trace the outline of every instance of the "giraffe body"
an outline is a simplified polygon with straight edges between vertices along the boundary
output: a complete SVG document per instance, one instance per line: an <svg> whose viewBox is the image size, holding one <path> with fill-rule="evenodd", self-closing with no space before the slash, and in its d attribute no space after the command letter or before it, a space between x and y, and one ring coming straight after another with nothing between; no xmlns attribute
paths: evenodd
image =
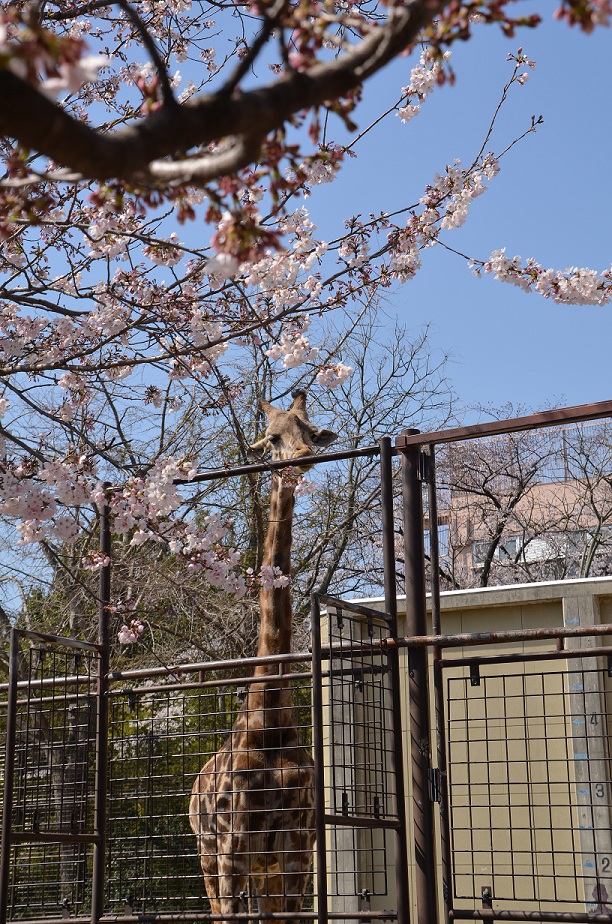
<svg viewBox="0 0 612 924"><path fill-rule="evenodd" d="M212 912L223 917L248 910L262 914L282 912L300 913L311 867L315 830L314 805L314 763L308 750L302 745L296 725L289 684L279 676L276 665L258 665L255 677L227 740L202 768L193 786L190 807L190 822L197 839L198 850ZM273 458L290 459L311 454L315 445L328 445L336 434L316 428L307 418L304 392L296 392L290 410L284 411L264 403L268 419L267 435L250 449L261 454L271 448ZM290 573L291 530L294 504L294 485L273 474L268 529L262 564L279 568L284 576ZM258 656L289 653L291 649L292 606L289 586L262 588L260 595L261 615Z"/></svg>

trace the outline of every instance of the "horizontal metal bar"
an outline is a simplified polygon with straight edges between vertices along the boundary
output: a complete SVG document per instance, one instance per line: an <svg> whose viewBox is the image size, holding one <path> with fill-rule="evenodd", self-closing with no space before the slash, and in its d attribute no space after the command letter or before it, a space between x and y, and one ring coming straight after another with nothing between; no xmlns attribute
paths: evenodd
<svg viewBox="0 0 612 924"><path fill-rule="evenodd" d="M317 912L281 912L260 914L251 912L217 915L204 912L182 912L168 913L145 912L132 914L104 915L100 917L100 924L145 924L157 922L208 921L214 922L219 921L254 922L260 920L285 921L289 920L316 921L318 917ZM368 910L366 911L336 912L328 911L328 918L338 920L397 920L397 912L388 910L380 911ZM68 920L73 924L89 924L91 918L81 917L72 917ZM20 924L49 924L49 919L32 920L20 919Z"/></svg>
<svg viewBox="0 0 612 924"><path fill-rule="evenodd" d="M264 914L246 913L216 915L205 912L137 912L133 914L102 915L99 920L100 924L152 924L159 924L190 921L199 922L233 921L251 924L257 920L283 920L317 921L317 912L293 912ZM362 920L366 922L371 920L390 921L397 921L397 913L390 910L379 911L370 910L366 911L329 912L327 918L337 920ZM67 924L91 924L91 917L81 915L64 918L59 915L47 918L19 918L19 924L50 924L50 922L67 922Z"/></svg>
<svg viewBox="0 0 612 924"><path fill-rule="evenodd" d="M11 844L16 845L44 843L47 844L95 844L100 842L99 836L95 834L72 834L57 832L17 832L13 831L10 836Z"/></svg>
<svg viewBox="0 0 612 924"><path fill-rule="evenodd" d="M125 687L108 691L108 697L116 697L127 694L144 695L151 693L157 693L209 689L217 688L221 686L249 685L266 679L261 676L248 675L243 677L229 677L205 681L178 682L174 684L164 684L150 685L140 688ZM267 675L271 681L281 680L285 681L312 680L312 671L276 674Z"/></svg>
<svg viewBox="0 0 612 924"><path fill-rule="evenodd" d="M380 644L382 648L429 646L437 646L445 648L504 643L518 641L541 640L578 637L612 635L612 623L572 628L565 627L510 630L495 632L465 633L446 635L434 635L405 637L397 639L385 639L378 642L373 642L372 645Z"/></svg>
<svg viewBox="0 0 612 924"><path fill-rule="evenodd" d="M436 646L447 648L506 643L521 641L612 635L612 623L603 625L568 628L564 627L510 630L486 633L464 633L452 635L409 636L396 639L389 638L368 640L361 646L356 640L345 646L325 646L322 651L324 659L337 658L345 659L357 654L379 649L382 653L385 649ZM176 665L172 667L148 668L109 672L109 680L116 682L212 671L251 668L261 665L304 663L312 662L312 655L309 651L290 654ZM243 673L238 677L227 677L199 683L182 683L177 679L176 684L163 686L167 689L176 689L200 686L220 686L238 683L249 683L263 678ZM311 671L284 674L268 675L273 678L292 680L311 678ZM72 676L61 681L67 685L75 683L95 683L95 678ZM32 681L31 686L59 685L57 680ZM0 684L0 691L4 691L7 684ZM592 654L601 654L604 649L599 649ZM24 681L18 685L22 688L28 684ZM381 616L376 610L371 612L376 615ZM321 599L335 599L322 596Z"/></svg>
<svg viewBox="0 0 612 924"><path fill-rule="evenodd" d="M256 667L262 665L288 664L310 662L312 658L311 652L300 652L287 654L258 657L241 658L175 665L171 667L145 668L139 669L110 671L107 678L112 681L154 677L203 672L217 670L229 670L236 668ZM231 678L226 678L226 682L232 682Z"/></svg>
<svg viewBox="0 0 612 924"><path fill-rule="evenodd" d="M521 922L525 921L563 924L612 924L612 914L573 912L518 911L487 909L451 909L448 916L452 920L512 921Z"/></svg>
<svg viewBox="0 0 612 924"><path fill-rule="evenodd" d="M324 815L325 824L340 826L371 829L388 829L399 830L400 824L399 819L384 819L371 816L331 815Z"/></svg>
<svg viewBox="0 0 612 924"><path fill-rule="evenodd" d="M41 642L44 644L48 644L97 653L101 652L101 646L96 644L79 641L71 638L62 637L38 632L30 630L17 630L19 636L32 640Z"/></svg>
<svg viewBox="0 0 612 924"><path fill-rule="evenodd" d="M355 603L324 594L316 594L319 602L344 612L346 611L377 620L384 623L389 623L392 618L387 613Z"/></svg>
<svg viewBox="0 0 612 924"><path fill-rule="evenodd" d="M395 447L400 451L410 446L431 445L452 442L456 442L526 430L543 428L563 424L577 423L612 417L612 400L596 403L541 412L526 416L432 432L398 436L395 441Z"/></svg>
<svg viewBox="0 0 612 924"><path fill-rule="evenodd" d="M314 465L327 462L344 460L361 457L375 456L380 453L380 448L377 444L359 449L341 450L329 453L318 453L289 460L282 460L252 463L225 468L211 470L199 473L190 479L177 479L174 483L178 485L186 485L228 478L235 476L270 471L295 466Z"/></svg>
<svg viewBox="0 0 612 924"><path fill-rule="evenodd" d="M98 678L94 675L70 675L62 678L55 677L41 678L40 679L30 678L26 680L18 681L17 686L18 691L50 688L60 686L90 685L95 692ZM8 684L3 682L0 686L0 692L8 691ZM37 704L46 700L37 699ZM75 693L74 696L79 695Z"/></svg>
<svg viewBox="0 0 612 924"><path fill-rule="evenodd" d="M42 706L58 703L58 694L56 691L56 696L52 695L41 697L37 697L36 699L24 697L16 701L16 706L23 706L37 709ZM82 701L83 693L79 692L74 693L62 692L61 695L62 702L65 704ZM7 703L0 701L0 709L6 707ZM67 681L62 681L61 686L66 685ZM56 687L60 685L58 681L53 685ZM95 694L95 686L92 692L93 697ZM0 688L1 693L3 689L3 684ZM73 684L68 682L69 686Z"/></svg>
<svg viewBox="0 0 612 924"><path fill-rule="evenodd" d="M464 633L451 635L408 636L395 639L389 638L368 640L362 645L353 639L347 646L326 646L322 649L323 659L338 658L346 659L360 653L370 653L378 648L382 653L387 649L432 646L443 648L465 647L521 641L612 635L612 623L603 625L568 628L564 627L510 630L486 633ZM122 671L110 671L108 679L116 682L212 671L251 668L261 665L304 663L312 662L312 655L309 651L289 654L175 665L171 667L147 668ZM159 689L186 689L199 686L210 687L241 683L260 682L265 678L243 673L237 677L227 677L203 682L183 683L177 678L176 683L165 685ZM270 679L285 679L289 680L308 679L312 676L310 671L268 675ZM60 681L67 686L78 683L94 685L96 678L71 676ZM30 686L60 685L56 678L30 682ZM593 655L603 654L605 648L594 650ZM24 681L19 684L20 689L27 688L28 682ZM0 692L6 690L7 684L0 684ZM544 653L533 653L536 659ZM583 657L588 654L586 650L581 650ZM376 610L371 612L376 615L381 616ZM519 659L528 659L524 654Z"/></svg>
<svg viewBox="0 0 612 924"><path fill-rule="evenodd" d="M171 684L148 685L144 687L123 687L119 689L108 691L108 696L118 696L129 693L136 695L151 693L212 689L222 686L249 685L262 680L261 676L249 675L244 677L218 678L208 681L194 681ZM364 666L356 668L336 668L322 672L322 677L326 679L339 676L361 676L369 674L379 674L387 669L380 665ZM313 674L311 670L292 673L285 673L277 675L268 675L271 680L280 679L288 681L312 680ZM362 647L355 653L362 654L370 649ZM0 702L0 708L6 704ZM23 703L28 701L19 701Z"/></svg>
<svg viewBox="0 0 612 924"><path fill-rule="evenodd" d="M594 658L601 656L612 655L612 646L603 646L595 648L578 648L522 653L518 652L506 655L495 655L469 656L458 658L440 658L437 663L444 668L456 666L469 666L473 664L489 664L520 663L530 661L562 660Z"/></svg>

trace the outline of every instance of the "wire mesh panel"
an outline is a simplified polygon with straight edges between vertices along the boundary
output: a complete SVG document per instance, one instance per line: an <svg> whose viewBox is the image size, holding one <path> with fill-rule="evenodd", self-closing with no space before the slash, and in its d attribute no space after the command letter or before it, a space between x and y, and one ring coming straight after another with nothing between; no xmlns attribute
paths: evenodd
<svg viewBox="0 0 612 924"><path fill-rule="evenodd" d="M4 838L5 849L9 852L3 867L8 880L8 918L15 919L88 912L91 901L91 881L95 769L96 696L98 657L91 647L57 641L33 642L23 646L20 655L20 681L17 687L12 764L10 827ZM0 704L4 734L6 734L7 700Z"/></svg>
<svg viewBox="0 0 612 924"><path fill-rule="evenodd" d="M312 909L311 865L315 823L293 815L295 807L308 802L305 788L292 784L289 769L282 778L286 785L279 791L265 773L260 780L261 741L255 740L259 715L252 702L254 688L249 677L216 679L209 675L200 681L152 687L148 685L112 693L110 715L109 844L107 878L109 910L114 914L128 906L136 912L209 912L210 898L225 899L233 906L226 914L263 909L266 900L285 901L285 892L297 887L278 871L288 868L292 859L291 833L298 834L307 850L306 873L300 886L299 904L307 893L303 910ZM311 738L311 680L294 675L286 684L288 711L269 710L265 762L282 764L291 760L297 734L305 759L311 761L307 747ZM198 854L198 842L190 821L199 823L202 845L220 857L224 855L224 834L229 832L234 849L230 875L215 859L215 869L204 878ZM205 764L208 768L205 810L198 798L189 808L193 789ZM275 727L287 719L292 734L275 734ZM251 723L248 753L240 728Z"/></svg>
<svg viewBox="0 0 612 924"><path fill-rule="evenodd" d="M351 606L341 608L337 604L329 607L321 633L325 645L321 667L322 695L323 745L327 893L330 911L348 916L351 912L392 908L395 901L395 840L399 822L394 764L394 738L396 726L391 694L392 677L388 656L380 643L389 635L387 618L382 614L371 611L354 612Z"/></svg>
<svg viewBox="0 0 612 924"><path fill-rule="evenodd" d="M196 909L202 909L204 892L194 841L188 822L188 802L191 785L199 769L199 717L205 707L197 690L188 694L172 689L150 693L129 690L111 696L109 715L110 762L109 783L107 877L109 908L114 911L126 905L147 911L163 902L174 908L184 905Z"/></svg>
<svg viewBox="0 0 612 924"><path fill-rule="evenodd" d="M567 669L484 675L474 666L469 675L448 678L448 720L449 796L455 898L483 901L536 902L541 909L562 907L600 908L612 893L612 848L610 840L610 763L608 747L608 718L604 706L602 673L591 662L586 665L573 663Z"/></svg>

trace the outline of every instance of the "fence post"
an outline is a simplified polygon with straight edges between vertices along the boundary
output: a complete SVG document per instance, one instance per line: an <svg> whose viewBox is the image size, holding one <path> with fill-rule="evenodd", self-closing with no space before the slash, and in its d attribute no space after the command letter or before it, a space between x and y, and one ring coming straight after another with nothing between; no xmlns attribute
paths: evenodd
<svg viewBox="0 0 612 924"><path fill-rule="evenodd" d="M389 663L394 681L392 685L392 706L394 723L393 738L393 762L396 790L396 809L399 825L396 840L396 887L398 920L399 924L408 924L410 917L408 870L407 824L403 756L402 714L399 681L399 651L393 647L388 654ZM380 440L381 500L382 514L382 533L384 577L385 611L391 617L390 630L394 638L398 637L394 522L391 441L387 436Z"/></svg>
<svg viewBox="0 0 612 924"><path fill-rule="evenodd" d="M433 679L436 728L439 817L440 827L440 855L442 875L442 890L446 922L450 921L450 915L452 908L451 885L451 873L450 824L449 813L446 734L445 729L445 710L442 668L440 663L443 652L441 646L433 646ZM428 504L430 547L430 582L432 621L432 634L442 635L440 589L440 569L435 446L430 443L428 463Z"/></svg>
<svg viewBox="0 0 612 924"><path fill-rule="evenodd" d="M98 641L100 648L98 667L96 706L96 745L95 778L94 830L96 837L93 856L91 923L97 924L104 911L108 780L108 699L107 695L109 664L109 610L111 587L111 538L109 518L108 489L110 485L105 485L105 498L99 509L100 521L100 550L106 559L100 571L99 594L99 614Z"/></svg>
<svg viewBox="0 0 612 924"><path fill-rule="evenodd" d="M19 664L19 638L17 630L12 629L10 636L9 685L7 707L6 749L4 773L4 787L2 811L2 824L0 854L0 924L6 924L9 888L11 839L16 738L17 718L17 688Z"/></svg>
<svg viewBox="0 0 612 924"><path fill-rule="evenodd" d="M311 597L312 665L313 686L312 691L313 713L313 731L315 807L316 843L316 886L317 918L318 924L327 924L328 918L326 834L325 815L325 787L323 721L322 676L322 649L320 619L320 605L317 595L313 593Z"/></svg>
<svg viewBox="0 0 612 924"><path fill-rule="evenodd" d="M438 916L436 885L436 867L433 832L434 828L433 808L430 796L431 751L429 702L428 698L427 649L420 646L408 648L408 684L412 777L412 820L414 832L416 898L417 908L417 924L437 924ZM427 636L423 522L422 480L421 475L422 451L419 445L411 445L402 450L403 497L404 507L404 546L406 601L406 635L411 636ZM412 435L420 431L410 430L405 435Z"/></svg>

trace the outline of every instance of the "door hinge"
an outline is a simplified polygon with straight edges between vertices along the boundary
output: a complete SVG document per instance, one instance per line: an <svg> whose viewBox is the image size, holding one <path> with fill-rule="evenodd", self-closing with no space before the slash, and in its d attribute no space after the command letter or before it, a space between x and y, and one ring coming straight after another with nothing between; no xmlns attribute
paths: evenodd
<svg viewBox="0 0 612 924"><path fill-rule="evenodd" d="M440 803L441 798L440 772L439 768L429 768L428 772L429 782L429 793L430 801Z"/></svg>

